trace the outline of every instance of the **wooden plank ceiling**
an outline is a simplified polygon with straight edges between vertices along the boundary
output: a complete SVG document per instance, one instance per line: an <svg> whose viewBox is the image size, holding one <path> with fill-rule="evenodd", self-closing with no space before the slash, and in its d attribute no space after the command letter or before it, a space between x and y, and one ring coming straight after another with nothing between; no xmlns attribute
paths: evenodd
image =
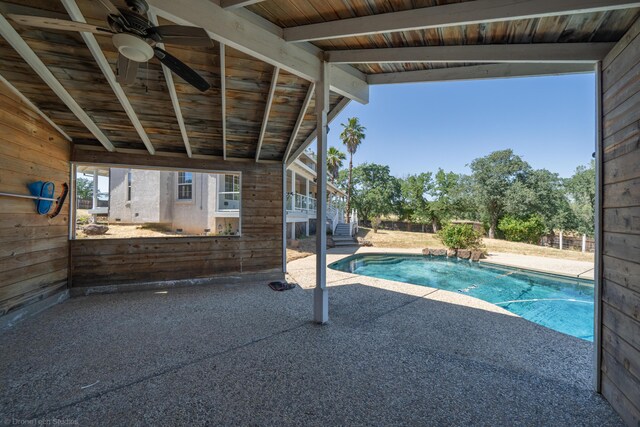
<svg viewBox="0 0 640 427"><path fill-rule="evenodd" d="M146 149L128 116L79 33L62 31L33 29L10 22L13 27L96 124L118 149ZM273 66L225 45L226 119L226 158L254 159L274 70ZM201 93L174 74L173 79L190 146L194 155L223 156L223 141L220 44L212 40L211 47L190 47L166 45L166 50L201 74L213 86L207 92ZM160 62L153 59L146 64L140 66L135 83L122 87L153 147L159 153L187 153ZM72 138L75 144L100 146L99 142L9 44L0 36L0 73ZM282 161L291 135L310 83L280 69L259 160ZM5 11L66 19L71 19L58 0L3 0ZM87 22L106 27L106 11L97 1L77 0L78 5ZM294 152L315 129L314 105L312 101L293 146ZM110 36L94 35L114 72L116 68L117 53ZM332 93L331 108L337 105L341 97ZM113 0L114 4L125 7L123 1ZM160 20L161 25L171 22Z"/></svg>
<svg viewBox="0 0 640 427"><path fill-rule="evenodd" d="M316 46L325 51L351 49L365 49L399 47L499 44L606 42L617 42L640 15L640 9L623 9L604 12L575 14L531 19L487 23L420 30L406 31L313 41ZM267 0L247 7L252 12L283 28L400 11L465 2L470 0L367 0L356 1L330 0ZM374 64L352 64L358 69L367 74L398 72L463 66L471 64L459 63L378 63Z"/></svg>

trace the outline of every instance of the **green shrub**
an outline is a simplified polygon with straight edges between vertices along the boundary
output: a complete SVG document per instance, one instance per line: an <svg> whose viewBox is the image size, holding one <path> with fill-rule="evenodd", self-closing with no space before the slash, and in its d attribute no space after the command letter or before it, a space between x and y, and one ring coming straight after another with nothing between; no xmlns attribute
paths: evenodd
<svg viewBox="0 0 640 427"><path fill-rule="evenodd" d="M506 240L518 242L524 242L533 244L537 244L544 233L546 229L543 218L539 214L535 214L525 220L519 219L509 216L507 216L500 220L498 227L504 234Z"/></svg>
<svg viewBox="0 0 640 427"><path fill-rule="evenodd" d="M451 224L445 226L437 233L438 237L445 246L450 249L479 249L482 245L482 237L481 233L473 229L472 224Z"/></svg>
<svg viewBox="0 0 640 427"><path fill-rule="evenodd" d="M79 225L86 225L90 223L91 216L88 214L83 214L78 212L76 215L76 224Z"/></svg>

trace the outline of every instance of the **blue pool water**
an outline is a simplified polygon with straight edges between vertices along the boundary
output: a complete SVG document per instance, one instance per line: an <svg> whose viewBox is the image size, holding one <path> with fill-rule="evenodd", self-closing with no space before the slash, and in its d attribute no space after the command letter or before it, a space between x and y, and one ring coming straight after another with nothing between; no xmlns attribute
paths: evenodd
<svg viewBox="0 0 640 427"><path fill-rule="evenodd" d="M336 270L463 293L497 305L526 319L557 331L589 341L593 341L594 303L594 290L593 281L536 272L448 258L412 255L368 254L366 255L355 255L333 263L329 267Z"/></svg>

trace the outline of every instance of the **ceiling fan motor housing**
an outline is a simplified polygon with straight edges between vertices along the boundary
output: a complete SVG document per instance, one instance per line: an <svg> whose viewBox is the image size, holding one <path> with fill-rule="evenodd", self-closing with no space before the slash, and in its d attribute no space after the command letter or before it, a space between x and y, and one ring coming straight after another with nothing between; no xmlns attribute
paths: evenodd
<svg viewBox="0 0 640 427"><path fill-rule="evenodd" d="M120 33L112 36L112 42L121 54L130 60L137 62L148 62L154 55L154 50L145 40L132 34Z"/></svg>

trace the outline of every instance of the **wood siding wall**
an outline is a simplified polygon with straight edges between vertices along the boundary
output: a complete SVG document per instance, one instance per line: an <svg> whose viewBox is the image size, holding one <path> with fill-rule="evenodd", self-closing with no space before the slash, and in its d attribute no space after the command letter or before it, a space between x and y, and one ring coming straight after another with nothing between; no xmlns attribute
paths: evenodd
<svg viewBox="0 0 640 427"><path fill-rule="evenodd" d="M67 201L60 215L53 219L37 214L33 200L0 196L0 316L49 296L67 286L69 253L68 238L69 205ZM56 186L56 198L60 192L62 183L68 182L70 174L70 143L33 110L19 99L6 85L0 83L0 182L0 192L28 194L27 183L40 180L54 182Z"/></svg>
<svg viewBox="0 0 640 427"><path fill-rule="evenodd" d="M82 163L97 163L118 165L147 166L224 171L240 171L242 175L242 236L122 239L87 239L71 241L71 286L75 288L143 282L215 277L259 272L283 273L282 252L283 203L282 198L282 164L209 160L138 154L121 154L75 149L72 160Z"/></svg>
<svg viewBox="0 0 640 427"><path fill-rule="evenodd" d="M601 385L602 393L623 418L628 425L639 426L640 422L640 20L603 61L602 78L603 196L602 226L603 234L602 282Z"/></svg>

